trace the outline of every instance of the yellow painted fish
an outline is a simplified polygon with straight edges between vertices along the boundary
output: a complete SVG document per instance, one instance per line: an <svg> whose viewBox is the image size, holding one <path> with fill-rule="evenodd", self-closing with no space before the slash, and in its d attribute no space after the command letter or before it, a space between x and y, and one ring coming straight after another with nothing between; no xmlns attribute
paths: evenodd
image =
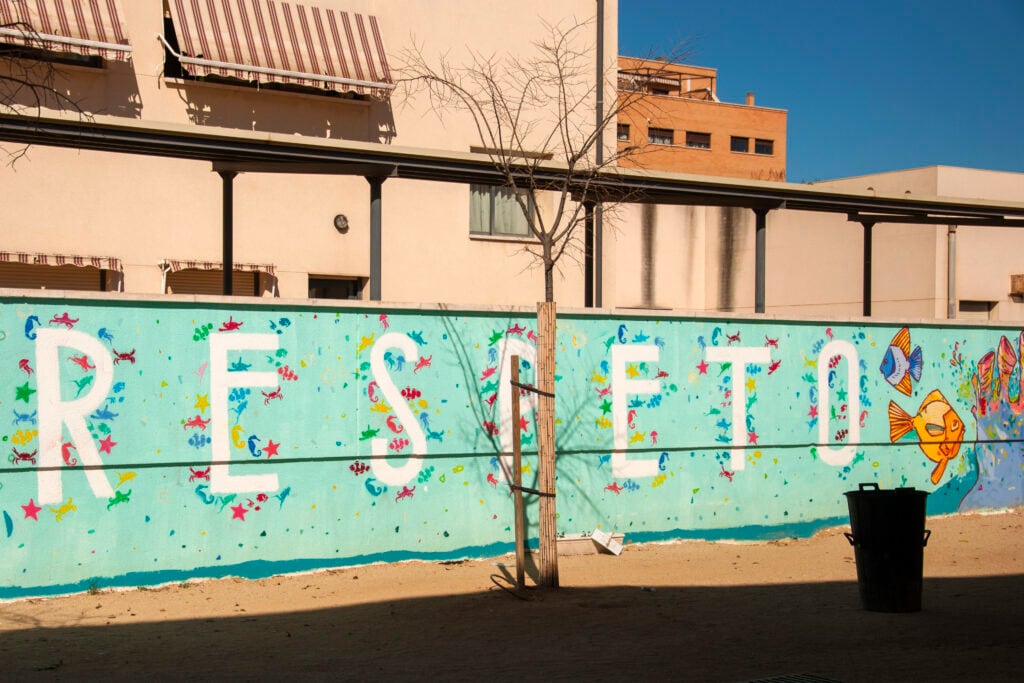
<svg viewBox="0 0 1024 683"><path fill-rule="evenodd" d="M374 344L375 337L375 333L371 333L369 336L365 336L361 337L360 343L357 348L356 353L358 356L361 352L370 347Z"/></svg>
<svg viewBox="0 0 1024 683"><path fill-rule="evenodd" d="M965 428L960 417L948 402L940 391L934 390L925 397L916 415L912 416L893 402L889 403L890 441L895 442L913 430L918 434L919 446L929 460L937 463L931 475L932 484L938 484L943 475L949 461L957 456L963 439Z"/></svg>

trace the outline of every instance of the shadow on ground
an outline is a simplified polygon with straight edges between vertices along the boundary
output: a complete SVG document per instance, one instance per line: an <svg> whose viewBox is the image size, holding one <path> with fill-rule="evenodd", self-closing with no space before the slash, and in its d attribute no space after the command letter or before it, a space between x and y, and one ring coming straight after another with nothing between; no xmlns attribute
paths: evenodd
<svg viewBox="0 0 1024 683"><path fill-rule="evenodd" d="M482 593L369 604L283 614L95 627L34 628L5 632L0 643L0 673L3 680L126 680L130 679L299 680L622 680L743 681L799 674L844 681L1009 681L1022 679L1024 575L925 580L922 612L906 614L878 613L861 610L855 582L727 587L657 587L563 588L555 592L527 591L525 600L500 589Z"/></svg>

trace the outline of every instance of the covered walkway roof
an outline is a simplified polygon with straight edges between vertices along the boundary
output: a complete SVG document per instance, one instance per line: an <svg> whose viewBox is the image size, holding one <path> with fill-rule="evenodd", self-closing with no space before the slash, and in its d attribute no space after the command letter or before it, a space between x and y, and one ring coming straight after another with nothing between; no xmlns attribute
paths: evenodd
<svg viewBox="0 0 1024 683"><path fill-rule="evenodd" d="M133 120L107 116L85 117L66 112L51 118L0 114L0 140L18 143L206 161L225 179L225 200L230 202L230 179L239 172L361 175L371 180L371 215L378 223L371 227L371 299L380 299L380 183L389 178L497 185L507 182L486 154L411 148L346 140L314 139L302 136ZM780 208L844 214L865 226L865 313L870 315L870 227L879 223L906 223L1024 227L1024 204L981 200L841 191L807 184L746 180L611 167L595 175L581 172L569 182L577 198L592 201L746 207L754 210L757 217L755 309L763 312L765 213ZM566 167L556 161L545 161L529 168L525 164L519 178L525 186L531 178L541 188L560 189L565 181ZM231 271L230 207L225 205L225 272Z"/></svg>

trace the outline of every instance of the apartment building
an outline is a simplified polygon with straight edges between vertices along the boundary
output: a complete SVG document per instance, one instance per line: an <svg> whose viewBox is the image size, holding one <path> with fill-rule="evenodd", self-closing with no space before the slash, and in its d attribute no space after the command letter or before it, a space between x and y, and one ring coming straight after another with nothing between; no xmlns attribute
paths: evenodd
<svg viewBox="0 0 1024 683"><path fill-rule="evenodd" d="M784 181L786 176L786 152L787 114L785 110L756 106L754 92L748 93L745 104L722 103L717 95L717 69L639 58L619 57L618 86L619 105L623 108L617 124L617 142L619 153L625 155L620 164L624 166L685 173L751 179Z"/></svg>

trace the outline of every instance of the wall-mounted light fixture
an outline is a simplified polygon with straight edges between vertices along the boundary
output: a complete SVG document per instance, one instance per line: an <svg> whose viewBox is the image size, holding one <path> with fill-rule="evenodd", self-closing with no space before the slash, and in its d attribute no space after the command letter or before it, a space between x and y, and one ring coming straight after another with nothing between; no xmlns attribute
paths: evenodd
<svg viewBox="0 0 1024 683"><path fill-rule="evenodd" d="M349 227L349 222L347 218L344 214L337 214L333 220L333 224L335 228L339 233L344 234L348 233Z"/></svg>

